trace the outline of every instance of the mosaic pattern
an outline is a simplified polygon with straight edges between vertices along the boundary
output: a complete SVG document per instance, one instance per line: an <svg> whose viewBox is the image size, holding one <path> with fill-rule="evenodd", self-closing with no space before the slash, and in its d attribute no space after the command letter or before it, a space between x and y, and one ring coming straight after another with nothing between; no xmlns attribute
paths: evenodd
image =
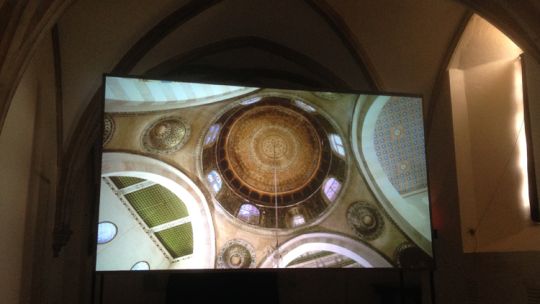
<svg viewBox="0 0 540 304"><path fill-rule="evenodd" d="M190 132L190 127L182 118L176 116L172 117L164 117L154 122L145 130L142 141L143 141L143 147L150 152L159 153L171 153L177 151L186 143L189 138Z"/></svg>
<svg viewBox="0 0 540 304"><path fill-rule="evenodd" d="M399 98L392 98L383 108L376 122L374 137L374 144L376 153L384 171L392 184L399 193L404 194L427 187L427 183L424 140L424 133L422 111L421 105L416 98L401 97Z"/></svg>
<svg viewBox="0 0 540 304"><path fill-rule="evenodd" d="M105 146L111 139L114 133L115 128L115 124L113 119L110 115L106 114L105 114L104 118L103 135L103 146Z"/></svg>
<svg viewBox="0 0 540 304"><path fill-rule="evenodd" d="M219 254L217 262L217 267L220 268L254 268L256 260L255 252L253 246L247 242L243 240L238 239L234 239L227 242L222 248Z"/></svg>
<svg viewBox="0 0 540 304"><path fill-rule="evenodd" d="M382 216L378 210L373 206L365 202L358 202L351 204L347 211L347 221L349 225L359 237L368 240L373 240L377 238L381 235L384 228L384 221Z"/></svg>

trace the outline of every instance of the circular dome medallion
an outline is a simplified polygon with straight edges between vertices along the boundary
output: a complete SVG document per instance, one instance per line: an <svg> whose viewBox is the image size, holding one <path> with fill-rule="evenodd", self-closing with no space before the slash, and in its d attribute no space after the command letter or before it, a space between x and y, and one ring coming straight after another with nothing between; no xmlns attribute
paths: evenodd
<svg viewBox="0 0 540 304"><path fill-rule="evenodd" d="M315 120L287 102L277 102L273 99L266 99L262 102L245 107L232 114L226 122L219 140L217 150L218 166L225 180L246 199L268 205L274 205L277 194L280 206L293 204L311 195L320 185L328 170L330 154L328 148L326 136ZM328 158L323 162L322 157Z"/></svg>
<svg viewBox="0 0 540 304"><path fill-rule="evenodd" d="M185 123L183 119L179 117L164 117L152 123L146 130L143 137L143 145L145 149L151 152L162 153L170 153L176 151L181 148L188 139L190 134L190 129L187 123Z"/></svg>
<svg viewBox="0 0 540 304"><path fill-rule="evenodd" d="M353 204L348 208L347 215L347 221L356 234L361 238L368 240L373 240L380 236L383 230L384 226L384 222L382 217L379 211L373 206L367 203L363 202L358 202Z"/></svg>
<svg viewBox="0 0 540 304"><path fill-rule="evenodd" d="M222 248L218 257L217 266L219 268L253 268L255 265L255 253L252 245L243 240L235 239L227 242Z"/></svg>

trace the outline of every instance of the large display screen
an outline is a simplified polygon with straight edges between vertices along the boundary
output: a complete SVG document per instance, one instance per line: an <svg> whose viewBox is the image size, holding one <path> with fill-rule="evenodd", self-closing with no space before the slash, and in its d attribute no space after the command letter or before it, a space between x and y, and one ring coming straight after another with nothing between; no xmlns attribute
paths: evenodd
<svg viewBox="0 0 540 304"><path fill-rule="evenodd" d="M421 98L406 95L307 91L180 82L106 76L105 81L103 151L96 259L96 271L209 269L226 268L313 268L432 267L430 214Z"/></svg>

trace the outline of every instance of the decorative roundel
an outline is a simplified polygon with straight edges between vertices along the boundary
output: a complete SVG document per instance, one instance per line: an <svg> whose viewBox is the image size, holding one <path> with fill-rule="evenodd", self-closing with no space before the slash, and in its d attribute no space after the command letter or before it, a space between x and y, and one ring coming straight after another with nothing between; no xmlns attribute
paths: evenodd
<svg viewBox="0 0 540 304"><path fill-rule="evenodd" d="M109 114L105 114L104 116L103 137L103 146L104 146L109 142L113 135L115 128L115 124L113 118Z"/></svg>
<svg viewBox="0 0 540 304"><path fill-rule="evenodd" d="M405 268L427 268L432 266L433 262L432 258L427 254L415 245L409 241L405 241L395 248L393 259L396 263L398 267Z"/></svg>
<svg viewBox="0 0 540 304"><path fill-rule="evenodd" d="M242 268L251 268L255 267L256 258L255 253L253 246L245 241L238 239L234 239L228 241L222 248L218 257L217 266L219 268L231 268L235 269Z"/></svg>
<svg viewBox="0 0 540 304"><path fill-rule="evenodd" d="M351 204L347 211L347 220L349 224L355 232L359 237L368 240L373 240L380 236L383 230L384 226L384 221L382 216L378 210L373 206L365 202L357 202L352 204Z"/></svg>
<svg viewBox="0 0 540 304"><path fill-rule="evenodd" d="M314 92L313 94L318 97L325 99L335 101L333 100L337 100L343 96L344 95L340 93L328 92Z"/></svg>
<svg viewBox="0 0 540 304"><path fill-rule="evenodd" d="M158 120L149 125L145 131L143 137L143 147L150 152L161 153L171 153L177 151L186 143L189 138L190 132L190 127L182 118L175 116L171 117L165 117Z"/></svg>

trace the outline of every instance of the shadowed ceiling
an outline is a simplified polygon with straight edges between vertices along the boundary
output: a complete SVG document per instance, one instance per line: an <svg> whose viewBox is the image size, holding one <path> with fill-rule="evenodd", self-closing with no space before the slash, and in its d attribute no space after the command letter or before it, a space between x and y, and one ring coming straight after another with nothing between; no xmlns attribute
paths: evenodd
<svg viewBox="0 0 540 304"><path fill-rule="evenodd" d="M121 54L125 54L114 72L142 74L151 69L154 76L160 73L174 77L195 80L241 81L257 85L263 83L267 85L370 90L376 89L423 94L427 99L431 94L439 68L443 64L454 35L466 15L466 10L459 5L449 1L402 1L397 5L381 2L332 1L328 3L320 1L217 1L204 5L174 6L166 2L139 1L133 14L139 18L125 15L120 1L95 7L90 1L76 1L60 20L59 27L62 46L62 69L67 130L84 109L79 102L88 103L86 96L99 86L101 78L93 78L117 64ZM94 16L81 13L90 9L101 18L98 27ZM155 25L150 31L145 30L150 23ZM79 66L90 66L84 71L79 70ZM146 11L146 16L139 16L139 11ZM166 20L159 24L152 20ZM167 20L166 15L176 17Z"/></svg>
<svg viewBox="0 0 540 304"><path fill-rule="evenodd" d="M133 1L120 0L98 3L86 0L55 0L44 3L0 1L1 26L0 77L5 86L0 90L2 112L0 122L4 120L10 99L24 67L30 61L32 53L51 27L58 22L57 41L62 58L61 69L65 103L65 121L69 131L81 116L94 90L99 86L101 73L108 71L141 74L171 58L184 63L184 71L231 72L228 68L219 67L214 63L223 63L222 55L232 58L231 50L271 63L277 68L254 68L251 64L242 72L251 75L266 73L271 78L287 77L305 85L313 85L318 82L285 71L279 63L284 58L289 61L287 68L306 69L297 65L302 62L317 62L355 88L360 88L366 79L371 86L394 91L412 91L430 96L440 77L437 71L446 68L448 53L461 31L460 24L467 18L468 12L462 3L478 12L501 29L538 60L540 56L538 16L540 9L538 2L531 0L509 2L502 0L406 1L325 1L321 0L275 1L206 0L192 1ZM234 42L234 47L219 42L248 35L265 43ZM291 60L290 54L304 54L303 60ZM174 46L165 42L167 36L174 37ZM355 69L362 70L362 75L352 75ZM336 48L342 48L341 54L336 57ZM69 139L71 132L65 131L64 137ZM240 68L242 59L234 63ZM332 59L331 67L324 63ZM309 70L323 71L312 66ZM182 29L173 35L176 29Z"/></svg>

